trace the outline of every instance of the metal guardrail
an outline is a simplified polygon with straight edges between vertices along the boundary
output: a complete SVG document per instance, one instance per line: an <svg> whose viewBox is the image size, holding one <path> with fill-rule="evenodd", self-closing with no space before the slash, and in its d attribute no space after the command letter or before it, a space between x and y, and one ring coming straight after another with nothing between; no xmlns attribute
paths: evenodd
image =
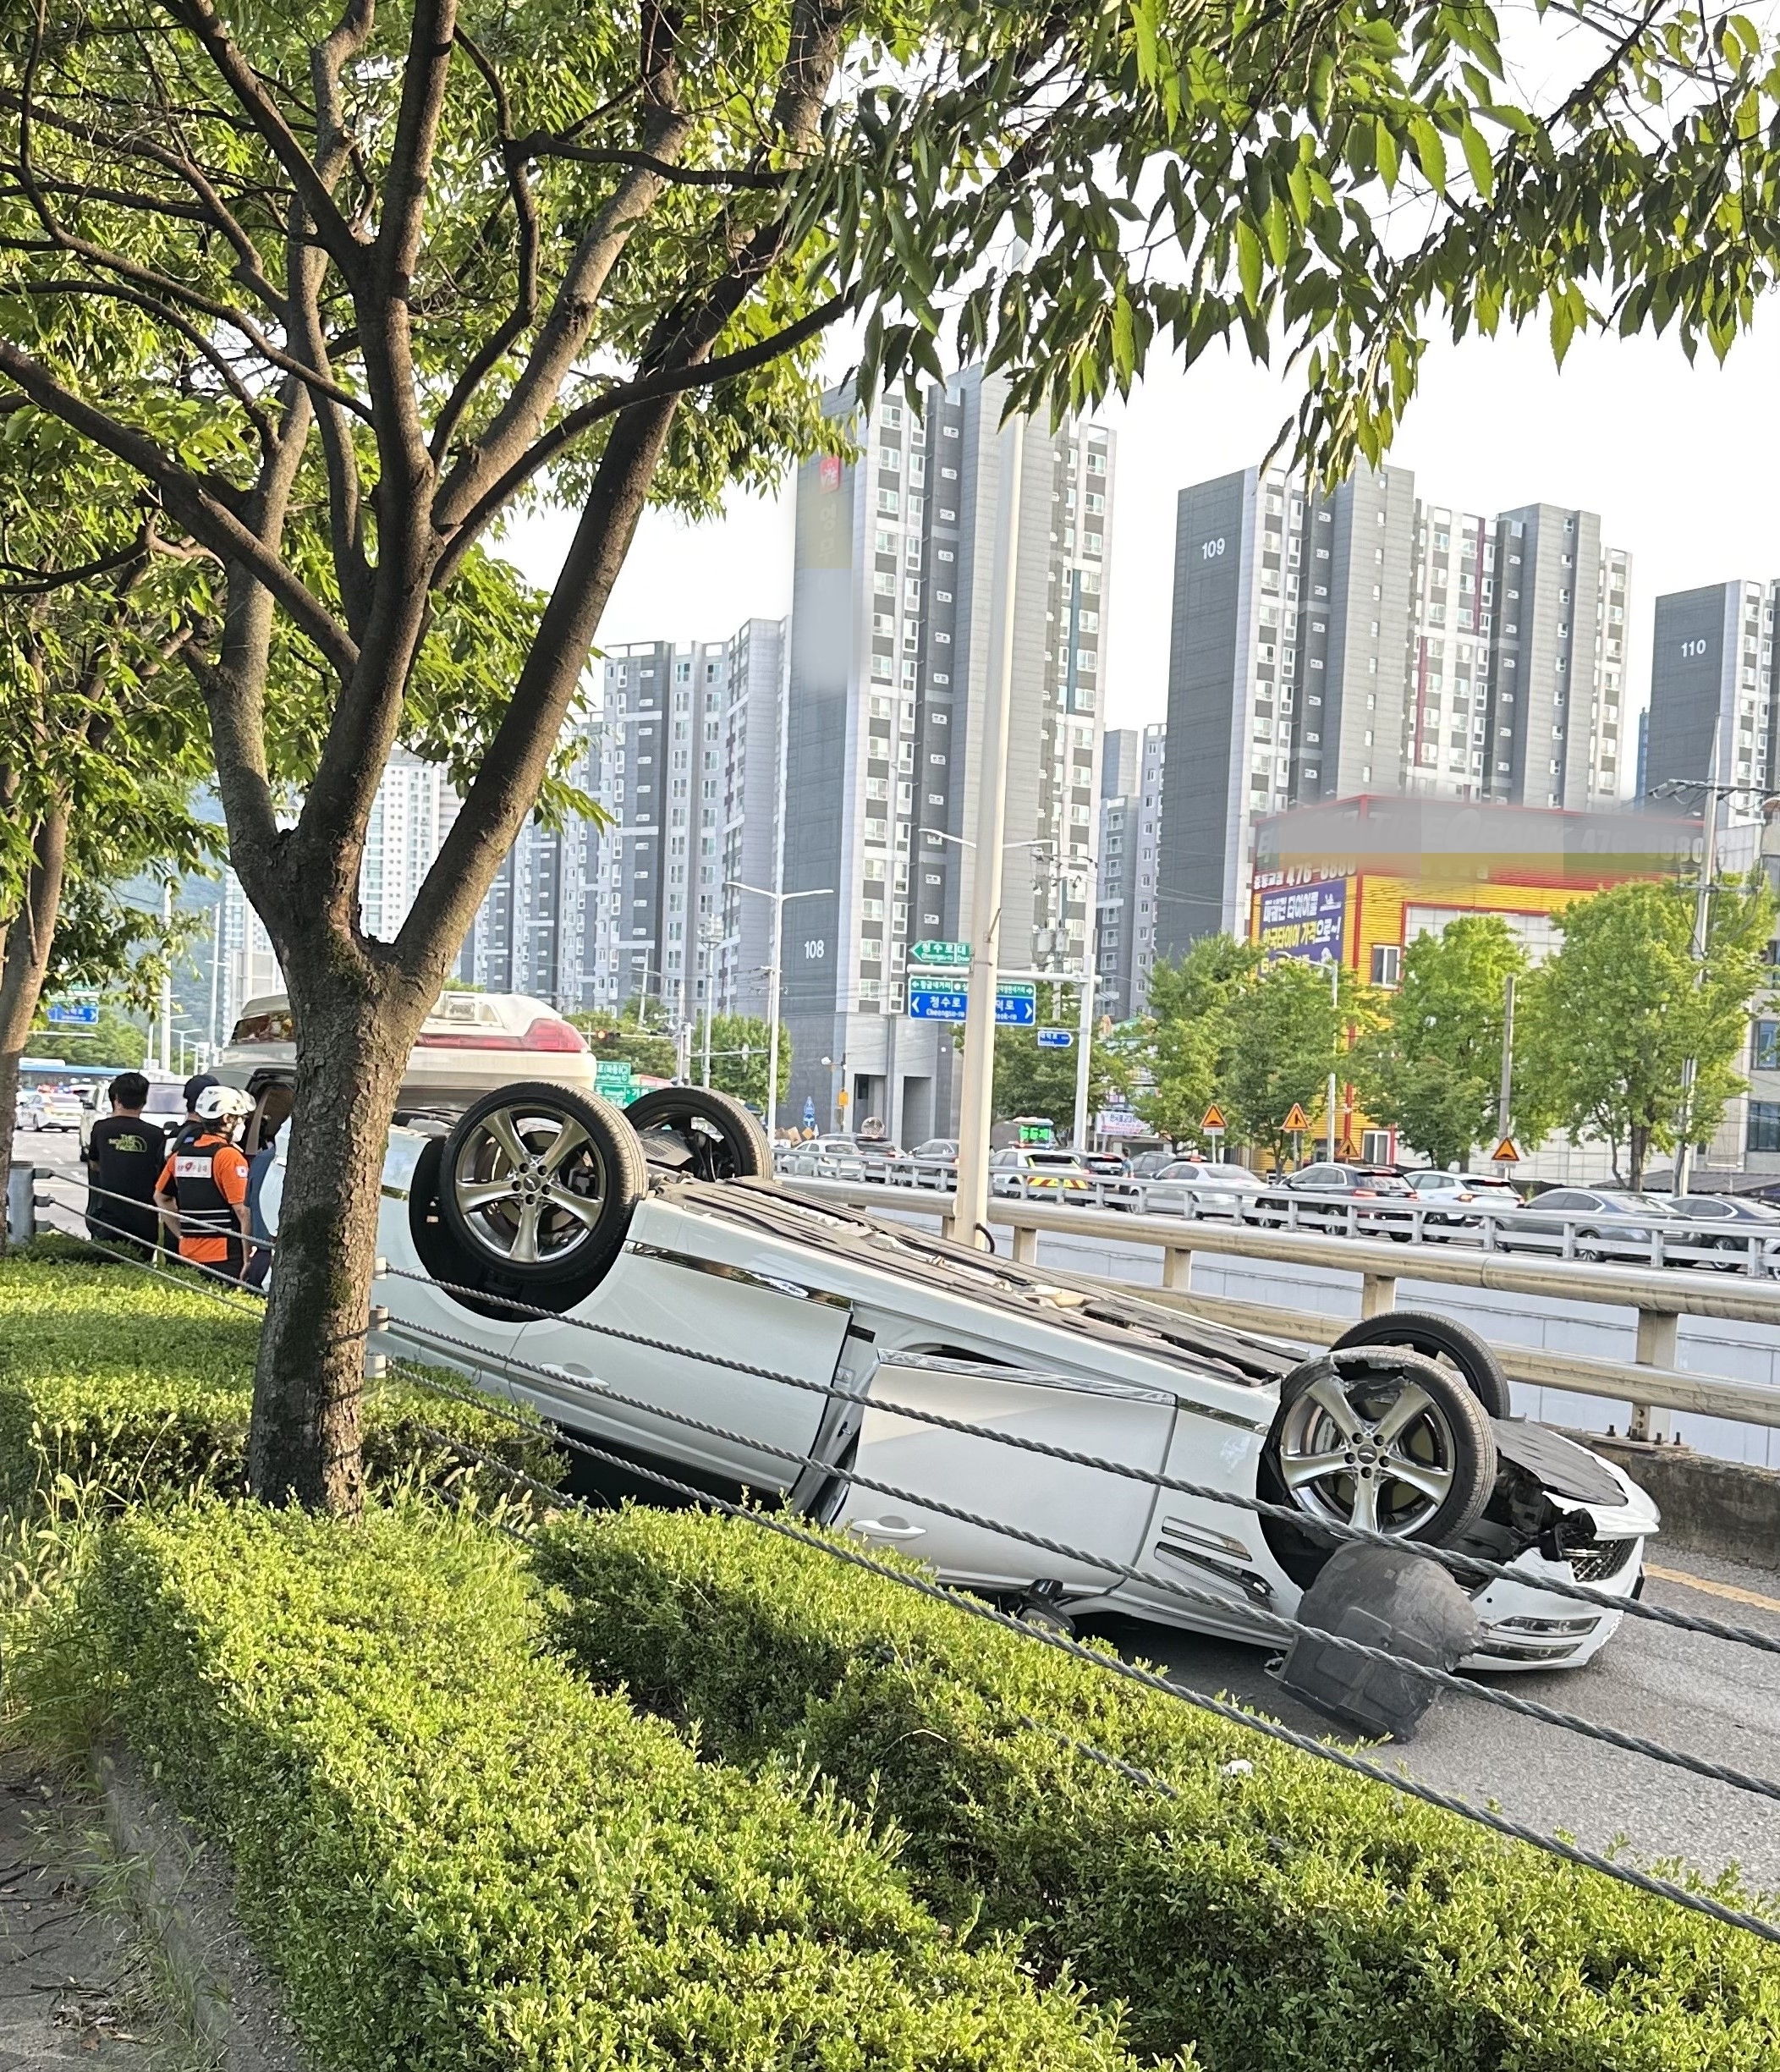
<svg viewBox="0 0 1780 2072"><path fill-rule="evenodd" d="M1653 1439L1667 1436L1667 1411L1684 1410L1762 1426L1780 1426L1780 1389L1740 1379L1689 1372L1676 1367L1678 1319L1688 1315L1780 1326L1780 1284L1733 1275L1516 1256L1435 1244L1398 1245L1388 1240L1132 1213L997 1197L988 1204L989 1223L1012 1230L1014 1259L1036 1264L1039 1235L1049 1232L1161 1249L1162 1289L1144 1288L1143 1296L1213 1320L1301 1342L1329 1344L1354 1320L1192 1292L1192 1261L1195 1252L1332 1269L1360 1275L1362 1318L1393 1308L1399 1278L1581 1302L1636 1312L1636 1349L1634 1361L1554 1353L1500 1342L1493 1347L1511 1380L1629 1404L1630 1437ZM953 1198L936 1193L917 1201L884 1185L785 1176L782 1182L793 1193L863 1208L947 1216ZM1123 1283L1073 1272L1058 1278L1098 1286L1126 1286Z"/></svg>

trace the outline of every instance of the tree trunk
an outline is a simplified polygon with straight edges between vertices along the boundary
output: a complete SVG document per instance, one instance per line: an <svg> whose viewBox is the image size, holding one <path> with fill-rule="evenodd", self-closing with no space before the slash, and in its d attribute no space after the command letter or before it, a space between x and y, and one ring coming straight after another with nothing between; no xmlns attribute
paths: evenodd
<svg viewBox="0 0 1780 2072"><path fill-rule="evenodd" d="M1629 1176L1627 1184L1630 1190L1634 1192L1642 1190L1651 1133L1647 1128L1634 1124L1629 1126L1628 1151Z"/></svg>
<svg viewBox="0 0 1780 2072"><path fill-rule="evenodd" d="M310 944L287 959L286 977L301 1039L270 1298L256 1364L249 1463L250 1492L263 1502L350 1513L360 1505L360 1418L366 1327L387 1137L411 1044L433 995L386 984L306 983L303 967L318 956Z"/></svg>
<svg viewBox="0 0 1780 2072"><path fill-rule="evenodd" d="M0 1129L4 1131L0 1170L9 1182L19 1069L41 997L59 914L66 858L68 818L66 806L58 806L41 818L32 840L32 860L22 906L0 935ZM0 1212L0 1252L4 1250L9 1236L3 1212Z"/></svg>

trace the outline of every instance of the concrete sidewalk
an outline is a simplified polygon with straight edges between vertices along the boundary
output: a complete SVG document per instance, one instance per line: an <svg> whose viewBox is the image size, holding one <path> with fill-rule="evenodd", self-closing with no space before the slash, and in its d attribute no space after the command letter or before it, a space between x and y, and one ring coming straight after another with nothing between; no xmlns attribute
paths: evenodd
<svg viewBox="0 0 1780 2072"><path fill-rule="evenodd" d="M117 1884L120 1870L107 1848L95 1805L69 1794L33 1771L27 1759L16 1752L0 1758L0 2072L33 2072L74 2064L113 2072L196 2072L212 2059L192 2044L163 2003Z"/></svg>

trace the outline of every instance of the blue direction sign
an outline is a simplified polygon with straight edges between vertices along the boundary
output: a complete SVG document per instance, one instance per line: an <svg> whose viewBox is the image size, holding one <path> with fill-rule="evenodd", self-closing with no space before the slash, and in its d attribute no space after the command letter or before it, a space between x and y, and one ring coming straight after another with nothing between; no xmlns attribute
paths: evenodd
<svg viewBox="0 0 1780 2072"><path fill-rule="evenodd" d="M968 991L964 984L946 981L927 975L918 975L909 978L908 1014L910 1019L962 1022L967 1018ZM1000 1026L1033 1027L1036 1025L1035 988L1031 984L1014 981L997 988L996 1021Z"/></svg>
<svg viewBox="0 0 1780 2072"><path fill-rule="evenodd" d="M1057 1049L1071 1048L1074 1040L1073 1032L1066 1029L1042 1028L1037 1031L1036 1041L1039 1047Z"/></svg>
<svg viewBox="0 0 1780 2072"><path fill-rule="evenodd" d="M927 983L911 978L908 995L908 1013L910 1019L959 1022L966 1019L968 999L966 990L959 985L940 982Z"/></svg>
<svg viewBox="0 0 1780 2072"><path fill-rule="evenodd" d="M97 1003L91 1002L53 1003L47 1011L47 1019L50 1023L85 1026L96 1026L99 1020L99 1009Z"/></svg>
<svg viewBox="0 0 1780 2072"><path fill-rule="evenodd" d="M816 1107L812 1096L806 1096L803 1107L802 1119L805 1127L814 1127L816 1114Z"/></svg>

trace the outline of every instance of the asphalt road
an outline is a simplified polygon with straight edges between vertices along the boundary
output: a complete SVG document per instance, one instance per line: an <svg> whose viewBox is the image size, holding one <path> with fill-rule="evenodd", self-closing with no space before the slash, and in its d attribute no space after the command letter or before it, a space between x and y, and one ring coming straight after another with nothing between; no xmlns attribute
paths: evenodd
<svg viewBox="0 0 1780 2072"><path fill-rule="evenodd" d="M1546 1830L1562 1830L1597 1849L1622 1844L1629 1858L1646 1866L1676 1859L1711 1874L1736 1864L1750 1887L1780 1895L1780 1801L1756 1797L1450 1694L1441 1695L1410 1746L1382 1751L1411 1776ZM1629 1620L1590 1666L1502 1678L1499 1684L1530 1699L1780 1781L1780 1656ZM1124 1619L1096 1625L1127 1652L1156 1664L1190 1690L1229 1696L1309 1733L1325 1734L1328 1723L1284 1696L1266 1674L1264 1652ZM1780 1575L1714 1562L1698 1554L1669 1555L1656 1542L1649 1602L1749 1627L1780 1640ZM15 1156L74 1175L78 1155L71 1137L30 1134L18 1138ZM58 1185L52 1194L72 1205L79 1193ZM77 1217L58 1212L63 1227L77 1227Z"/></svg>

